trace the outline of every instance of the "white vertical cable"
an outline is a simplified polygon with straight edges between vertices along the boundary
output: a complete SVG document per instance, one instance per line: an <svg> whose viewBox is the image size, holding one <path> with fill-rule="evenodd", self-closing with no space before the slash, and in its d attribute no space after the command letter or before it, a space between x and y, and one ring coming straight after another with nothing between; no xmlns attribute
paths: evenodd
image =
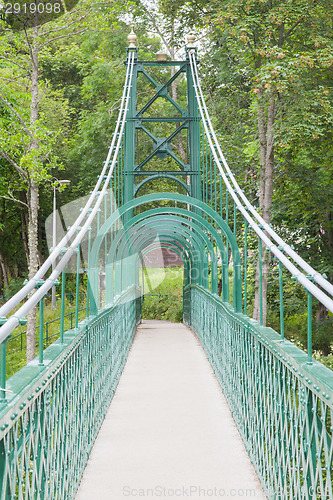
<svg viewBox="0 0 333 500"><path fill-rule="evenodd" d="M62 249L71 239L75 234L77 229L86 216L90 207L96 199L96 195L105 175L115 144L117 135L121 121L125 119L124 110L124 104L128 91L128 81L130 73L133 69L129 63L127 67L126 73L124 90L122 96L120 108L114 134L111 143L103 168L96 184L84 208L74 223L43 264L32 279L17 293L0 308L0 317L4 317L26 297L35 287L38 281L43 278L43 277L47 271L56 260Z"/></svg>
<svg viewBox="0 0 333 500"><path fill-rule="evenodd" d="M215 161L220 171L222 177L227 187L239 210L240 211L263 242L301 284L326 307L329 311L333 312L333 300L329 297L313 283L291 262L285 256L276 245L272 244L271 240L266 235L259 227L257 223L252 218L243 206L238 198L227 177L221 165L212 140L212 136L217 146L217 140L215 134L211 134L207 124L209 120L208 112L205 116L203 105L201 102L202 99L199 93L197 82L197 75L195 72L195 62L194 51L189 51L189 57L193 80L194 87L198 103L200 113L208 141Z"/></svg>
<svg viewBox="0 0 333 500"><path fill-rule="evenodd" d="M0 329L0 342L6 339L10 334L19 324L19 318L23 317L34 307L53 285L54 280L59 276L87 231L91 223L94 218L106 192L117 158L120 147L127 114L134 63L135 53L131 51L129 58L123 97L115 131L109 151L101 174L91 196L83 211L75 222L75 230L73 231L74 225L57 246L57 256L60 252L64 244L69 242L69 234L72 236L85 216L90 213L87 211L95 198L109 163L112 154L113 152L113 159L104 183L103 189L100 191L95 205L83 226L80 229L76 237L63 256L50 276L38 290L16 311L15 315L11 316ZM30 287L26 286L17 294L12 298L16 300L11 302L11 309L16 305L35 287L37 280L42 277L47 269L51 266L53 259L51 259L52 253L48 259L49 265L41 275L41 269L46 266L43 265L33 279L29 281ZM0 315L4 315L4 305L0 310ZM22 297L22 290L28 290ZM117 140L116 147L114 146Z"/></svg>
<svg viewBox="0 0 333 500"><path fill-rule="evenodd" d="M203 94L198 74L195 58L193 58L193 66L196 78L196 82L202 105L204 109L208 125L221 159L236 190L246 206L271 237L275 240L285 253L289 255L295 262L298 265L309 275L323 288L333 296L333 285L329 282L319 273L315 270L305 261L287 244L284 241L264 220L261 216L251 204L242 191L229 167L221 149L211 122Z"/></svg>

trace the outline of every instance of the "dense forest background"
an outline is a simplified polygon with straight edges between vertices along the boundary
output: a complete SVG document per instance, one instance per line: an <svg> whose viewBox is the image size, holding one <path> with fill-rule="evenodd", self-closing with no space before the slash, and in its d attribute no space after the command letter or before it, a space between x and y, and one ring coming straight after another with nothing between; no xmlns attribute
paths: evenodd
<svg viewBox="0 0 333 500"><path fill-rule="evenodd" d="M333 153L332 132L333 110L333 3L329 0L261 0L193 1L175 0L95 2L83 0L62 16L37 28L9 27L1 19L0 70L0 295L12 295L20 288L24 279L32 275L48 253L45 235L45 220L52 211L53 187L57 179L69 179L72 183L57 194L60 205L89 193L105 160L116 118L124 80L127 37L132 21L138 34L141 59L154 59L157 52L166 51L170 59L184 59L186 36L193 29L198 39L201 77L214 126L230 166L252 203L258 206L264 217L296 251L314 267L333 281ZM318 319L328 313L317 308Z"/></svg>

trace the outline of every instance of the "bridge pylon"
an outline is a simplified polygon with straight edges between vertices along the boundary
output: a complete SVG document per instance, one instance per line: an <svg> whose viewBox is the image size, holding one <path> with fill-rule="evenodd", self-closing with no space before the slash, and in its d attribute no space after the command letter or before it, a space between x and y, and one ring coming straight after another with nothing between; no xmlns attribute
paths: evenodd
<svg viewBox="0 0 333 500"><path fill-rule="evenodd" d="M201 120L195 95L194 87L189 58L189 50L196 52L197 48L193 47L194 35L188 35L188 46L186 50L186 59L181 61L172 61L160 56L154 61L145 61L139 60L139 51L136 37L133 30L128 37L130 44L127 50L127 56L126 65L130 60L130 55L134 52L133 72L130 91L130 97L125 126L124 170L123 193L123 204L131 201L137 196L144 185L156 179L166 178L178 183L188 195L202 201L200 150L200 134ZM154 88L154 93L143 106L138 105L138 78L142 74ZM183 73L186 78L186 106L183 97L181 106L172 96L170 90L172 85ZM138 133L144 133L152 142L149 150L139 153ZM177 149L172 142L182 134L186 143L184 148L187 152L186 157L179 155ZM165 82L161 84L153 73L154 68L160 70L168 68L172 69ZM161 98L167 103L163 108L163 115L158 113L161 108L156 105L156 101ZM147 167L148 163L157 158L164 161L154 168ZM169 124L169 133L160 132L163 124ZM133 211L125 215L124 224L133 216Z"/></svg>

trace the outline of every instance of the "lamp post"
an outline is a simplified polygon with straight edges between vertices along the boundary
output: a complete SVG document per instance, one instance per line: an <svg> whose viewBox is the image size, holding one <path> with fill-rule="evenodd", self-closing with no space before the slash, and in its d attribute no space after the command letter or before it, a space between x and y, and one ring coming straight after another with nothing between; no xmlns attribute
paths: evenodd
<svg viewBox="0 0 333 500"><path fill-rule="evenodd" d="M70 184L71 180L60 180L56 179L53 183L53 213L52 234L52 242L53 250L56 246L56 192L61 186ZM55 309L56 307L56 285L52 286L52 308ZM52 266L52 273L55 267L55 263L53 263Z"/></svg>

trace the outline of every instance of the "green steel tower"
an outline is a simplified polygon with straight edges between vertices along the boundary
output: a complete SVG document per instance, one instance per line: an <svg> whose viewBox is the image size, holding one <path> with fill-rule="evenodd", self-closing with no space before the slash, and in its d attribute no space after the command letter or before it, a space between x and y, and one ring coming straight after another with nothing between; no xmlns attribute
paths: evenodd
<svg viewBox="0 0 333 500"><path fill-rule="evenodd" d="M128 37L130 44L127 50L127 65L130 53L135 52L135 56L129 103L125 127L124 175L123 198L123 203L127 203L135 198L143 185L153 180L161 178L167 178L176 182L186 190L187 194L199 200L202 200L200 153L200 119L191 70L189 56L189 50L197 52L193 44L195 39L194 35L188 35L188 44L186 50L186 61L168 61L165 55L158 55L158 61L139 61L138 56L137 38L133 31ZM170 87L184 72L186 76L187 97L185 110L170 96ZM143 107L138 107L137 97L138 87L138 77L140 73L151 83L154 89L154 94ZM187 139L188 161L184 162L175 152L171 142L181 131L187 131ZM143 131L152 141L152 147L150 152L138 161L138 131ZM173 116L152 116L152 105L160 98L164 98L172 112ZM168 168L167 161L164 168L159 166L158 170L146 170L146 165L154 158L165 159L172 158L178 166L178 170ZM165 137L158 137L152 133L150 124L155 124L156 129L162 123L175 124L173 132ZM149 73L149 69L164 68L174 68L165 83L161 84L156 81L156 77ZM130 213L126 217L127 221L134 214Z"/></svg>

